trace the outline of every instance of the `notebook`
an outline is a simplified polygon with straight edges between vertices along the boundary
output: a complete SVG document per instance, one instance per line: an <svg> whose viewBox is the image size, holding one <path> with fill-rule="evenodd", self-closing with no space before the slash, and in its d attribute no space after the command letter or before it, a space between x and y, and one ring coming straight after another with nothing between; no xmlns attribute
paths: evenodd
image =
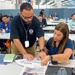
<svg viewBox="0 0 75 75"><path fill-rule="evenodd" d="M4 62L13 62L14 58L15 58L15 54L6 54L4 58Z"/></svg>

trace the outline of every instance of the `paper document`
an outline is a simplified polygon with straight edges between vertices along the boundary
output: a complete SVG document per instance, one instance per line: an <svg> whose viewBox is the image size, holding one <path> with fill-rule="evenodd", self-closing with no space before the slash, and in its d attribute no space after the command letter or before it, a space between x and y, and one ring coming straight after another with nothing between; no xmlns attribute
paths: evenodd
<svg viewBox="0 0 75 75"><path fill-rule="evenodd" d="M23 59L15 60L16 63L22 66L24 66L20 74L21 75L44 75L46 70L47 66L41 66L41 59L34 58L34 60L29 60Z"/></svg>
<svg viewBox="0 0 75 75"><path fill-rule="evenodd" d="M47 66L40 66L42 65L37 66L39 65L35 65L31 64L33 65L25 65L20 74L21 75L45 75L46 67Z"/></svg>
<svg viewBox="0 0 75 75"><path fill-rule="evenodd" d="M40 64L41 63L41 59L34 58L34 60L29 60L23 59L15 60L16 63L22 66L24 66L26 64Z"/></svg>

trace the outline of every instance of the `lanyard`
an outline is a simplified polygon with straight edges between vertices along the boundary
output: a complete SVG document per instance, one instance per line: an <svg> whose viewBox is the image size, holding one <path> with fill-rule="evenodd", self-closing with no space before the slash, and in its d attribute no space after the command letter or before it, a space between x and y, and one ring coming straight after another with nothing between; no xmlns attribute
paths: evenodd
<svg viewBox="0 0 75 75"><path fill-rule="evenodd" d="M26 42L28 39L28 31L31 25L31 23L30 23L28 28L27 29L26 31L26 27L25 29L24 24L21 18L21 22L23 27L26 34Z"/></svg>

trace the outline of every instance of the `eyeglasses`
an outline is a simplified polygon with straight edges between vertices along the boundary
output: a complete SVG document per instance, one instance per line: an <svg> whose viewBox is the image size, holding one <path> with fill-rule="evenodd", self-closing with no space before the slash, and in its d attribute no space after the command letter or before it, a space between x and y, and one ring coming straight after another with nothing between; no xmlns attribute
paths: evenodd
<svg viewBox="0 0 75 75"><path fill-rule="evenodd" d="M32 19L33 17L34 16L26 17L21 14L22 16L25 20Z"/></svg>

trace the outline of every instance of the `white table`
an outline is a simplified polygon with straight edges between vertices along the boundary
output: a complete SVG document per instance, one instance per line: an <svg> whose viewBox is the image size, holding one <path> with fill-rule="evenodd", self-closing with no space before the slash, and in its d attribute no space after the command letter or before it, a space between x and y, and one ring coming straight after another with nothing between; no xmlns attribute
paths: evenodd
<svg viewBox="0 0 75 75"><path fill-rule="evenodd" d="M22 70L23 67L19 65L14 62L6 65L0 65L0 75L19 75ZM75 60L71 60L70 63L71 64L59 65L56 66L67 67L75 68Z"/></svg>
<svg viewBox="0 0 75 75"><path fill-rule="evenodd" d="M47 25L52 26L56 26L58 23L62 22L66 23L67 22L63 19L55 21L47 21Z"/></svg>
<svg viewBox="0 0 75 75"><path fill-rule="evenodd" d="M45 33L44 36L45 40L47 40L51 37L53 37L53 33ZM69 34L69 38L74 41L75 41L75 34Z"/></svg>
<svg viewBox="0 0 75 75"><path fill-rule="evenodd" d="M0 33L0 39L10 39L10 33L3 33L5 34Z"/></svg>
<svg viewBox="0 0 75 75"><path fill-rule="evenodd" d="M44 27L43 30L46 31L50 31L55 29L55 26L46 26L48 27Z"/></svg>
<svg viewBox="0 0 75 75"><path fill-rule="evenodd" d="M49 40L50 37L53 37L53 33L46 33L45 32L44 37L46 41Z"/></svg>
<svg viewBox="0 0 75 75"><path fill-rule="evenodd" d="M55 26L59 23L57 22L53 22L47 21L47 25L51 26Z"/></svg>
<svg viewBox="0 0 75 75"><path fill-rule="evenodd" d="M1 65L0 63L0 75L19 75L23 67L19 65L14 62L6 65Z"/></svg>

